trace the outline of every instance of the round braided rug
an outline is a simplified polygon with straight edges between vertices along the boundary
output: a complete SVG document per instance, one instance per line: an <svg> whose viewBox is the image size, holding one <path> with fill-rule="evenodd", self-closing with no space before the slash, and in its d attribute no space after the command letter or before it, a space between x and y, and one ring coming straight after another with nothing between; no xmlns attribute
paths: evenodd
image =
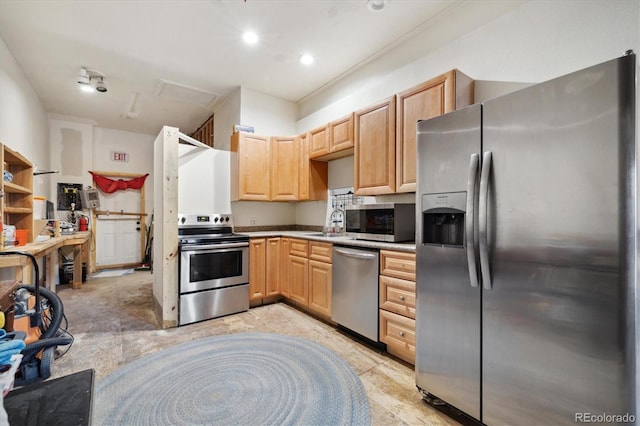
<svg viewBox="0 0 640 426"><path fill-rule="evenodd" d="M302 338L268 333L242 333L201 339L164 350L139 359L121 368L97 382L94 409L94 424L123 425L277 425L293 424L306 425L347 425L370 424L370 414L368 400L360 379L344 360L323 346Z"/></svg>

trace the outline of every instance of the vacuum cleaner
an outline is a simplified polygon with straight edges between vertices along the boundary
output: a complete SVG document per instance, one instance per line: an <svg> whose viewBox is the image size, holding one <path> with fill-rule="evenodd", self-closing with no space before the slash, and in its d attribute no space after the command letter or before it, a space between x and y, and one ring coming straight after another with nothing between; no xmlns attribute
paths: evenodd
<svg viewBox="0 0 640 426"><path fill-rule="evenodd" d="M25 347L20 352L23 356L15 376L15 386L22 386L45 380L51 376L57 347L71 344L73 340L70 334L60 329L64 314L63 305L60 299L54 292L40 287L39 278L39 270L36 258L29 253L17 251L3 251L0 255L13 255L26 256L31 260L34 270L35 285L19 285L15 292L15 312L13 320L13 330L6 331L25 332Z"/></svg>

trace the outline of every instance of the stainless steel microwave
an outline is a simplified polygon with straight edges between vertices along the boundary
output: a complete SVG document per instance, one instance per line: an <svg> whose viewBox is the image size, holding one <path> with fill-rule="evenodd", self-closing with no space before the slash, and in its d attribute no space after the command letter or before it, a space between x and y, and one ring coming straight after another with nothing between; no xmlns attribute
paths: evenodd
<svg viewBox="0 0 640 426"><path fill-rule="evenodd" d="M415 241L415 203L383 203L379 204L349 205L345 207L345 230L347 235L358 239L388 242L392 242Z"/></svg>

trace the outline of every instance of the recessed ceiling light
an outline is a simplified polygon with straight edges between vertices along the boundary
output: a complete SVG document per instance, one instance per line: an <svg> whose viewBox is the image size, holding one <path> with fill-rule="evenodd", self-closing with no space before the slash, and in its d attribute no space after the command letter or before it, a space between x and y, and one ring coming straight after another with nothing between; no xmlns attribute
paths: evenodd
<svg viewBox="0 0 640 426"><path fill-rule="evenodd" d="M370 11L372 11L376 12L381 10L385 8L386 0L368 0L367 6Z"/></svg>
<svg viewBox="0 0 640 426"><path fill-rule="evenodd" d="M246 31L242 36L245 43L250 44L256 44L258 41L258 35L254 32L250 31Z"/></svg>
<svg viewBox="0 0 640 426"><path fill-rule="evenodd" d="M305 65L309 65L313 64L314 60L314 58L312 55L308 54L303 54L300 58L300 62Z"/></svg>

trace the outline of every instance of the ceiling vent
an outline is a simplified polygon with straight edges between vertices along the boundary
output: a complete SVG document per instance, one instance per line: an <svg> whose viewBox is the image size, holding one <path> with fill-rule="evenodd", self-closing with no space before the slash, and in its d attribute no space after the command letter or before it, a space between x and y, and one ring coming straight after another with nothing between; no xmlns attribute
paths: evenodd
<svg viewBox="0 0 640 426"><path fill-rule="evenodd" d="M163 98L179 101L194 103L206 108L211 106L220 95L192 87L164 80L159 80L156 90L156 95Z"/></svg>

